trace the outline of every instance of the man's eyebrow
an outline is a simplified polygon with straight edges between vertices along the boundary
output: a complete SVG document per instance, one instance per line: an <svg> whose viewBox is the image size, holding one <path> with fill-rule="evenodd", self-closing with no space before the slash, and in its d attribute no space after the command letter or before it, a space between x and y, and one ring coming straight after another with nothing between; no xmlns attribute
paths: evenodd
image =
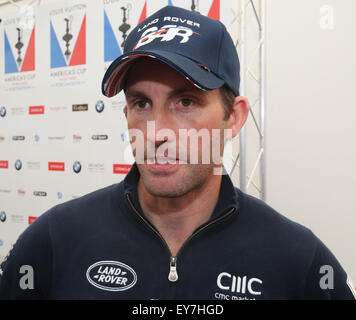
<svg viewBox="0 0 356 320"><path fill-rule="evenodd" d="M178 95L190 93L197 94L201 95L202 94L201 90L198 89L194 87L182 87L177 89L176 89L172 91L169 93L169 97L171 97L178 96Z"/></svg>
<svg viewBox="0 0 356 320"><path fill-rule="evenodd" d="M143 98L147 98L146 94L145 94L142 92L138 90L132 90L128 89L125 94L126 98L129 97Z"/></svg>
<svg viewBox="0 0 356 320"><path fill-rule="evenodd" d="M199 94L199 95L203 94L203 90L202 92L199 91L202 91L197 88L187 87L180 87L169 92L168 97L169 98L183 94L189 94L187 93L195 94ZM125 94L126 98L147 98L147 94L139 90L135 90L128 89Z"/></svg>

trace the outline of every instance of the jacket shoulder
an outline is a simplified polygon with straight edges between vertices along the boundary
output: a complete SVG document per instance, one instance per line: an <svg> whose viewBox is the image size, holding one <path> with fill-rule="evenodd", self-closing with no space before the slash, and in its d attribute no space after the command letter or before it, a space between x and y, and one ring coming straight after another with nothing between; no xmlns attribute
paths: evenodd
<svg viewBox="0 0 356 320"><path fill-rule="evenodd" d="M315 241L315 236L310 229L301 224L290 219L280 213L263 201L257 198L243 192L236 188L236 191L239 198L240 209L242 218L243 219L254 225L258 232L270 234L273 233L274 237L277 237L281 239L286 238L292 241L291 237L306 238L304 239L313 242Z"/></svg>
<svg viewBox="0 0 356 320"><path fill-rule="evenodd" d="M264 255L271 260L277 261L280 268L280 274L290 274L298 280L302 299L354 299L355 291L351 289L348 283L349 279L346 273L339 262L334 255L320 239L308 228L284 216L264 202L250 195L244 193L236 189L241 207L241 220L248 231L256 248L263 248ZM323 284L323 274L327 271L331 272L329 273L332 283Z"/></svg>

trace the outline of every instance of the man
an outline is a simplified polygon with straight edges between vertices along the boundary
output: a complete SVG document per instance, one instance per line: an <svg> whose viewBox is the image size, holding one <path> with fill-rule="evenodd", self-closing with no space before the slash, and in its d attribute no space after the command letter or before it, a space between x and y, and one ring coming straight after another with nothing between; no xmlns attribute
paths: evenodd
<svg viewBox="0 0 356 320"><path fill-rule="evenodd" d="M230 300L253 299L353 299L355 294L351 281L333 255L310 230L285 218L265 204L234 187L228 175L223 174L221 158L226 140L237 135L247 118L248 104L244 97L239 96L239 63L235 47L225 27L219 22L183 9L167 6L146 19L131 32L126 41L123 55L116 59L108 69L103 80L103 93L110 97L124 89L126 97L125 112L136 162L124 181L55 207L42 215L21 235L10 254L1 267L0 296L4 298L41 299L223 299Z"/></svg>

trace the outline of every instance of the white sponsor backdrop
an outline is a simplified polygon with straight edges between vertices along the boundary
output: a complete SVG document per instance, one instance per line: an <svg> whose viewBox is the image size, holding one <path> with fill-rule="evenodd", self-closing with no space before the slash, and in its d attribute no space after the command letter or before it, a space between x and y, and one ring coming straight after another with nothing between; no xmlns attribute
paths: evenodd
<svg viewBox="0 0 356 320"><path fill-rule="evenodd" d="M169 3L191 10L193 4L200 13L221 19L229 29L233 19L230 0L210 0L202 1L180 0L165 1L161 0L118 0L82 1L57 1L39 6L19 8L13 7L13 11L1 17L0 32L0 218L0 261L5 256L20 234L34 219L53 206L105 186L121 181L125 175L125 167L122 172L116 165L133 163L128 147L126 121L122 111L124 102L123 94L107 100L101 93L101 80L112 56L120 51L126 26L128 33L141 19ZM75 169L82 169L76 174Z"/></svg>

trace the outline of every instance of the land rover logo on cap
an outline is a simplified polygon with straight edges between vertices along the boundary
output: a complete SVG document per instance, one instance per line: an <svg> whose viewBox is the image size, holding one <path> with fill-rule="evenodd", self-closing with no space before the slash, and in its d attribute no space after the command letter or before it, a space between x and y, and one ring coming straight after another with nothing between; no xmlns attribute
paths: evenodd
<svg viewBox="0 0 356 320"><path fill-rule="evenodd" d="M73 165L73 170L75 173L79 173L80 172L82 167L80 162L79 161L75 161Z"/></svg>
<svg viewBox="0 0 356 320"><path fill-rule="evenodd" d="M0 115L1 117L5 117L6 113L6 108L3 106L1 106L0 109Z"/></svg>
<svg viewBox="0 0 356 320"><path fill-rule="evenodd" d="M101 100L97 101L97 102L95 106L96 111L99 113L101 113L104 109L104 102Z"/></svg>
<svg viewBox="0 0 356 320"><path fill-rule="evenodd" d="M86 275L88 282L97 288L108 291L123 291L127 290L131 288L136 284L137 280L137 275L135 271L129 266L121 262L115 261L100 261L93 264L87 269Z"/></svg>

